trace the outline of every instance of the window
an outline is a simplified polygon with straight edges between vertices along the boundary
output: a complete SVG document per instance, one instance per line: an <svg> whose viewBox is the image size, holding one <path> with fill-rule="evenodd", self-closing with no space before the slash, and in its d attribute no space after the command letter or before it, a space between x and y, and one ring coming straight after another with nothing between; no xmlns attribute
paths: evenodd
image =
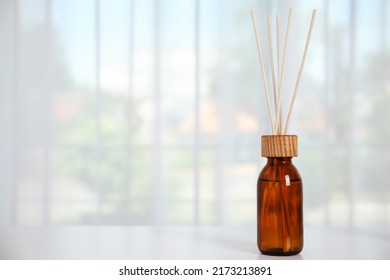
<svg viewBox="0 0 390 280"><path fill-rule="evenodd" d="M0 2L0 131L0 220L2 224L25 225L228 225L254 226L256 222L256 179L265 161L260 156L260 135L270 133L249 9L255 10L261 35L266 41L266 16L279 13L283 33L289 5L293 6L292 33L288 54L285 96L290 94L303 50L312 8L318 8L318 14L290 129L291 133L298 134L300 154L294 161L303 176L305 203L305 221L307 225L332 226L381 226L390 224L390 181L386 175L390 162L390 128L385 124L390 117L388 108L390 86L386 75L389 71L389 4L385 0L315 1L288 1L118 0L112 1L98 0L72 1L52 0L9 0Z"/></svg>

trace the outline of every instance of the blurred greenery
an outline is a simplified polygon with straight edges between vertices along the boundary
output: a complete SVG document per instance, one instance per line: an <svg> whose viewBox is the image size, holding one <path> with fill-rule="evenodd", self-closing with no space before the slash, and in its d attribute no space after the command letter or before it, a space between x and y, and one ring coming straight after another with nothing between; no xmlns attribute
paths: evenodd
<svg viewBox="0 0 390 280"><path fill-rule="evenodd" d="M365 78L360 83L361 93L369 109L362 122L362 126L367 128L364 144L359 158L359 166L362 171L360 175L361 185L359 189L360 193L368 199L384 201L390 199L390 191L388 187L390 184L390 178L386 175L390 166L390 127L386 124L390 117L390 112L389 108L390 100L390 81L387 74L390 72L390 53L384 50L368 55L361 76Z"/></svg>

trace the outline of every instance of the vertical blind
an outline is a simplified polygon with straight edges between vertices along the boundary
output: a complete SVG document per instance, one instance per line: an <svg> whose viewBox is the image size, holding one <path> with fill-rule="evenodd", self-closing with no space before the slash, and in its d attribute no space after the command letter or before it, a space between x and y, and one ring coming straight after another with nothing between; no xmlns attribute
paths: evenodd
<svg viewBox="0 0 390 280"><path fill-rule="evenodd" d="M387 74L390 70L388 4L385 0L306 1L160 0L69 0L2 0L0 7L0 224L7 225L227 225L253 226L256 222L256 180L265 160L260 157L260 136L270 132L249 9L255 10L262 42L267 41L266 16L279 14L282 35L285 31L288 8L293 7L292 27L287 59L285 97L290 99L307 33L312 9L317 8L318 14L289 133L299 134L299 157L293 160L303 176L305 205L305 224L319 226L390 226L390 179L386 175L390 166L390 129L387 123L390 118L390 83Z"/></svg>

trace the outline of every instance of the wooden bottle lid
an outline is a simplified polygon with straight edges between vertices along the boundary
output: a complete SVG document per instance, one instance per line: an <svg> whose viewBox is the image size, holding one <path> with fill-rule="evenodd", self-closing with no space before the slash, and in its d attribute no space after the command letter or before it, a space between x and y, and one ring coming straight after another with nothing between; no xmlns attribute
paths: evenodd
<svg viewBox="0 0 390 280"><path fill-rule="evenodd" d="M261 137L261 153L262 157L298 157L298 135L265 135Z"/></svg>

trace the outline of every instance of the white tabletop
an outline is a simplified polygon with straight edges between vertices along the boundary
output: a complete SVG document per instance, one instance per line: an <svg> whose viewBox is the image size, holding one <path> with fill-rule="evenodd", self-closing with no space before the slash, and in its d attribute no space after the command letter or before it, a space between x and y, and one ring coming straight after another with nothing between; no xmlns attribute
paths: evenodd
<svg viewBox="0 0 390 280"><path fill-rule="evenodd" d="M87 227L0 227L0 259L61 259L88 260L131 259L222 259L315 259L319 260L332 259L390 259L390 229L350 228L305 228L305 242L304 249L299 255L288 257L276 257L266 256L259 253L256 244L256 228L226 227L127 227L105 226Z"/></svg>

